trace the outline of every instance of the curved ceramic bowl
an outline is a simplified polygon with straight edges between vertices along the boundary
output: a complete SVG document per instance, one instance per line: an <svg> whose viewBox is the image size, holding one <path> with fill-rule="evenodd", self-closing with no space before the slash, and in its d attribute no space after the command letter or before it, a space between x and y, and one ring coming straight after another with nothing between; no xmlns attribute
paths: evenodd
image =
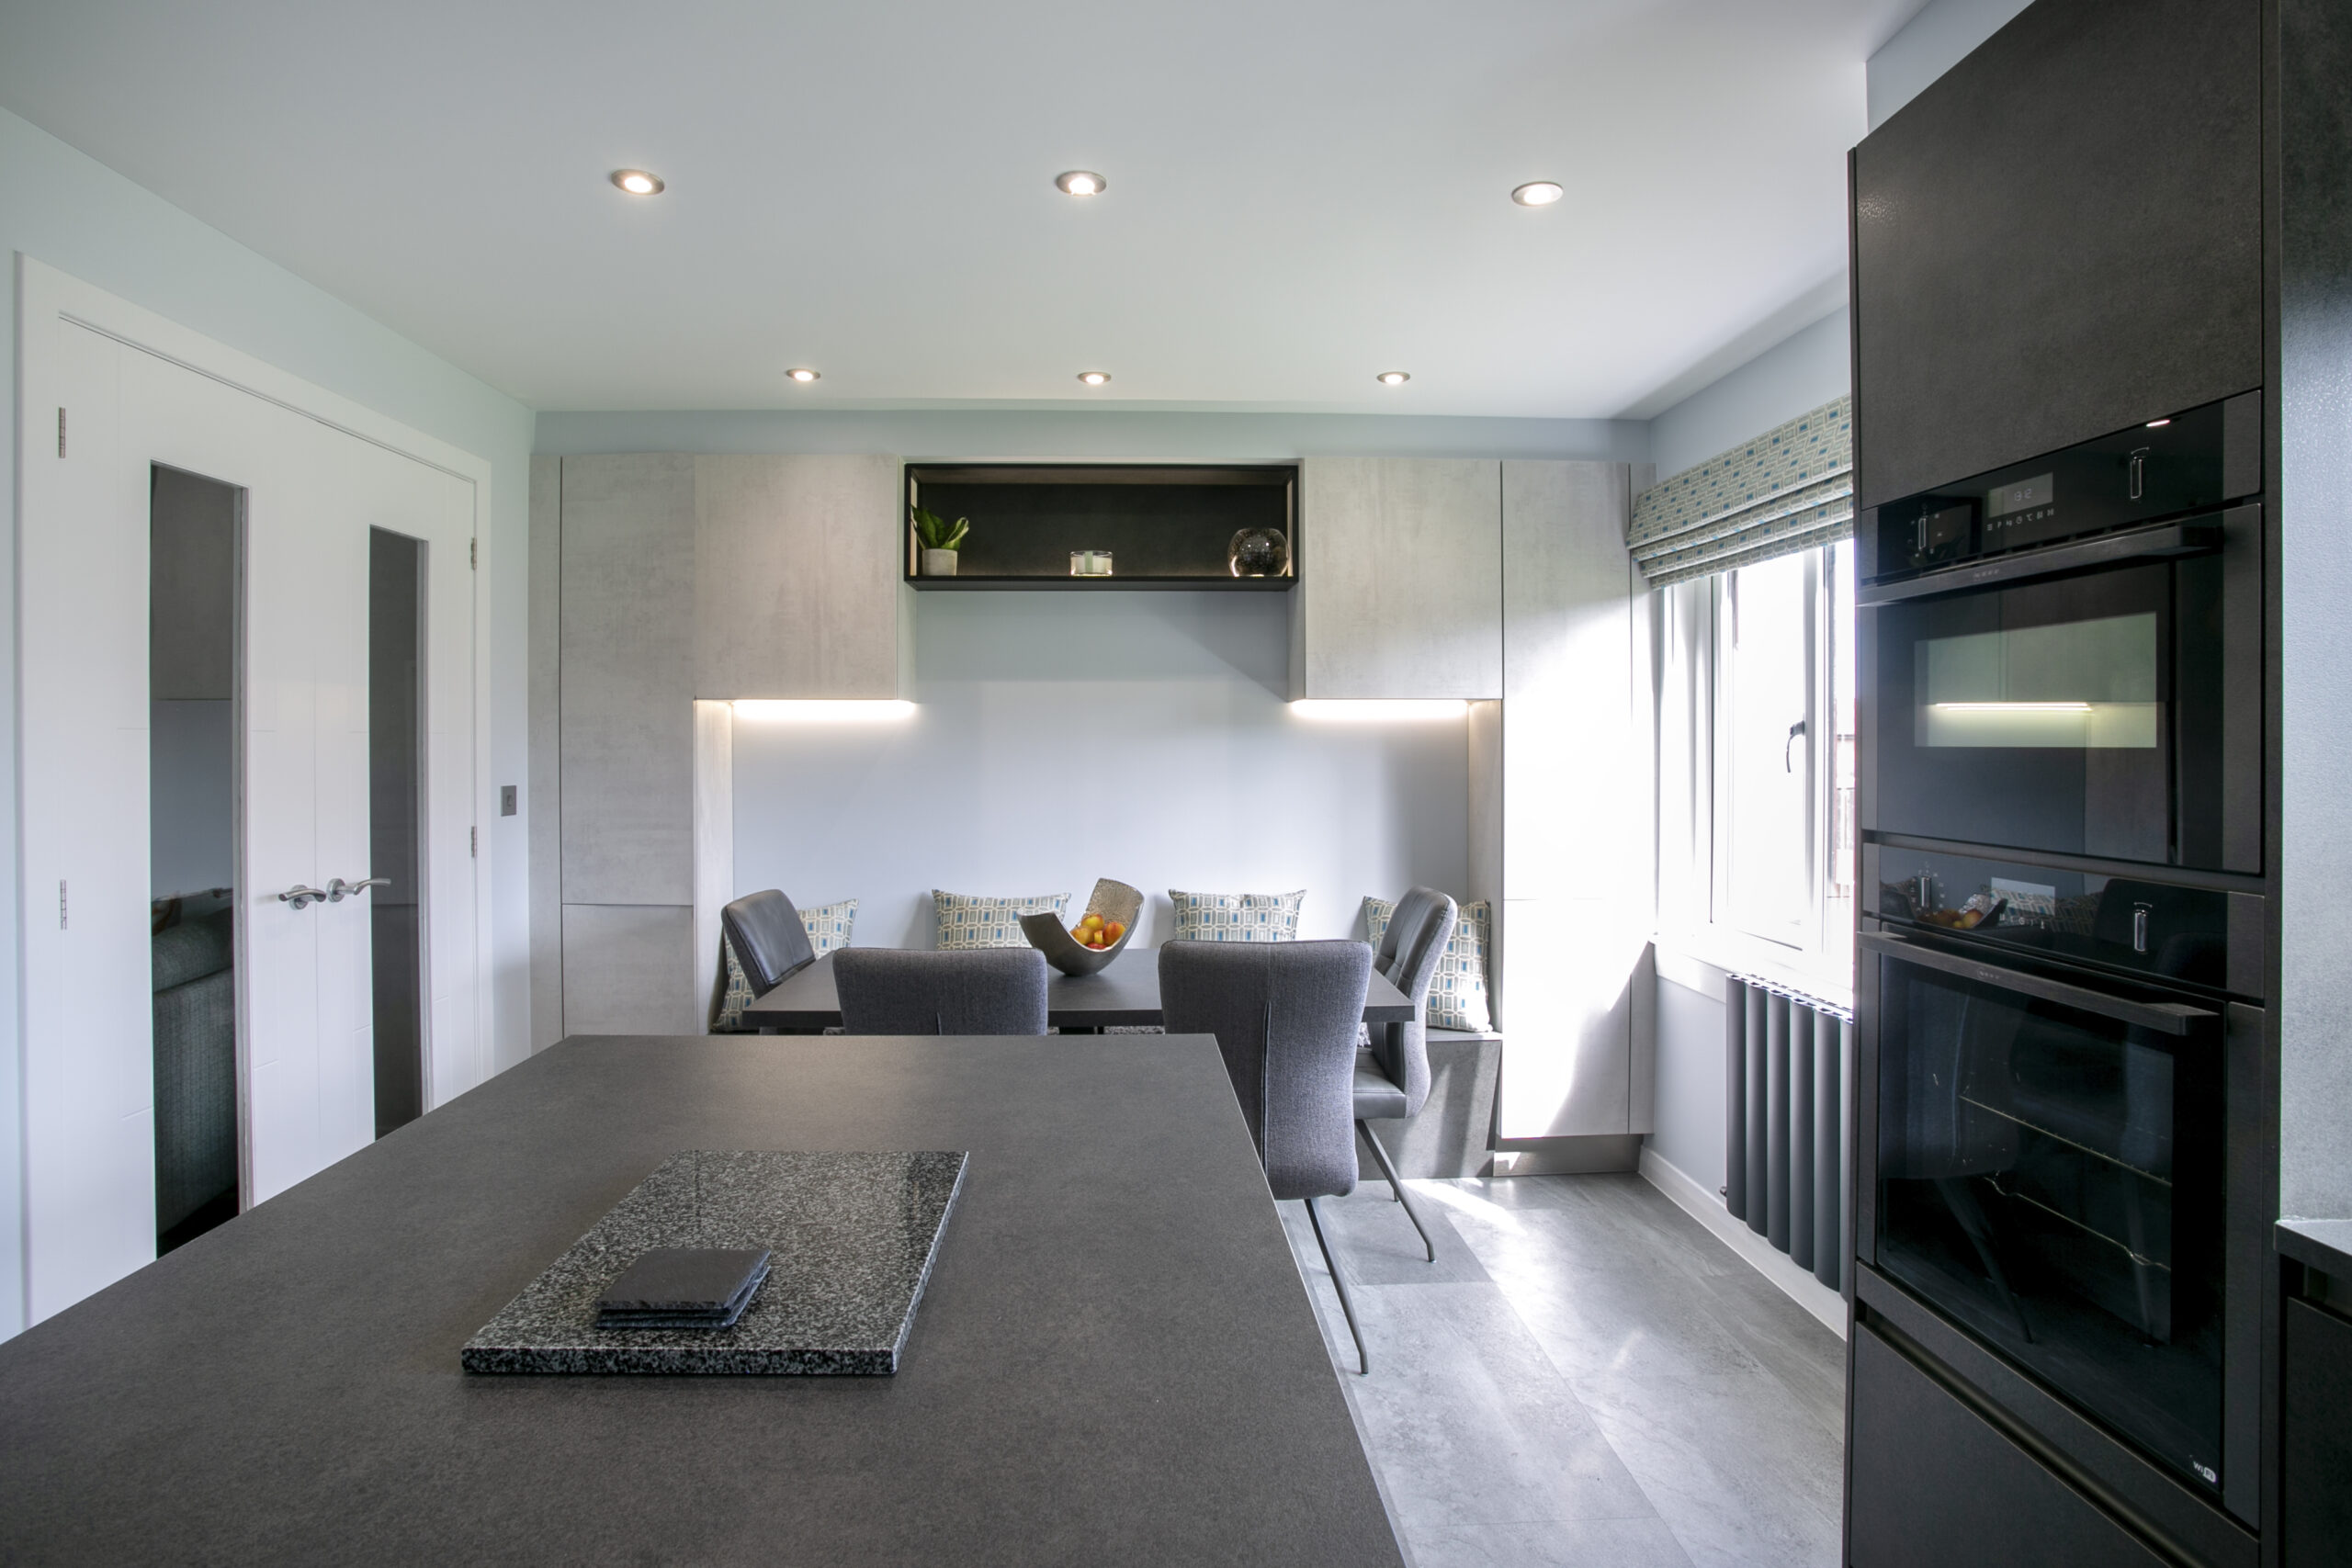
<svg viewBox="0 0 2352 1568"><path fill-rule="evenodd" d="M1117 942L1102 950L1082 946L1057 915L1050 913L1023 915L1019 921L1024 936L1057 969L1067 975L1084 976L1100 972L1123 951L1134 934L1144 900L1139 890L1108 878L1099 880L1082 914L1100 914L1106 922L1118 920L1124 928Z"/></svg>

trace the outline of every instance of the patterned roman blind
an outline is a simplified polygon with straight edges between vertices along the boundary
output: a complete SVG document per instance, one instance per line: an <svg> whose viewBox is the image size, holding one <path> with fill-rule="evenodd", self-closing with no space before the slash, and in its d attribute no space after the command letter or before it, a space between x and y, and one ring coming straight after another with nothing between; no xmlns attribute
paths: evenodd
<svg viewBox="0 0 2352 1568"><path fill-rule="evenodd" d="M1636 502L1627 543L1651 587L1660 587L1851 536L1854 523L1850 397L1842 397L1647 490Z"/></svg>

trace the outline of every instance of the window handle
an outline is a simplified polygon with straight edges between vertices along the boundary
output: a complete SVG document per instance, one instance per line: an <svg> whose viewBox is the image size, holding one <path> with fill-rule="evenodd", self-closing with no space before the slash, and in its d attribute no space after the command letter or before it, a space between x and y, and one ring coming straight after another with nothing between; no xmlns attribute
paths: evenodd
<svg viewBox="0 0 2352 1568"><path fill-rule="evenodd" d="M1790 727L1787 740L1784 744L1784 773L1792 773L1792 750L1794 739L1807 733L1807 722L1801 719Z"/></svg>

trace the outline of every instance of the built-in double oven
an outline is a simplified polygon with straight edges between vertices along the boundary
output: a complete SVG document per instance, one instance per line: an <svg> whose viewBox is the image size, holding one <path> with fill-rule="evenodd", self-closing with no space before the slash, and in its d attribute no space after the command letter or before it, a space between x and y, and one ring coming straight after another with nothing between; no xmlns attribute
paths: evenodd
<svg viewBox="0 0 2352 1568"><path fill-rule="evenodd" d="M2193 409L1877 510L1860 532L1863 852L1857 986L1861 1034L1856 1239L1865 1300L1889 1281L1996 1363L2193 1491L2249 1522L2256 1512L2261 1262L2270 1181L2261 1077L2265 995L2263 590L2256 398Z"/></svg>

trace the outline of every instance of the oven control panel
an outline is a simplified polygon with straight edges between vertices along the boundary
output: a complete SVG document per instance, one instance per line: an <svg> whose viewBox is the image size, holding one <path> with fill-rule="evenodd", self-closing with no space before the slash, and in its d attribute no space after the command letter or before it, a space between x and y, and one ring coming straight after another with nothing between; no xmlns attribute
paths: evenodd
<svg viewBox="0 0 2352 1568"><path fill-rule="evenodd" d="M2138 525L2220 504L2259 487L2256 474L2233 475L2228 458L2237 423L2256 417L2257 397L2251 394L2174 414L1876 508L1874 551L1864 570L1871 581L1904 576L1973 558Z"/></svg>

